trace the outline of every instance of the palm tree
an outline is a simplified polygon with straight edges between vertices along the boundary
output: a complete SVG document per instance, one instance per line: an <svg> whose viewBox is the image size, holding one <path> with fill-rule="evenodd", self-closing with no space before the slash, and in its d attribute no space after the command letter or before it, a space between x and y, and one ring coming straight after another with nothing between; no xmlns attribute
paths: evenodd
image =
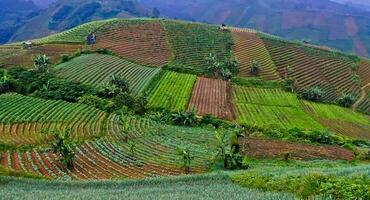
<svg viewBox="0 0 370 200"><path fill-rule="evenodd" d="M67 130L63 132L54 130L52 133L54 138L54 142L52 144L52 148L54 152L55 153L59 154L59 156L60 162L70 170L74 169L74 163L76 143L72 140L71 135L71 131Z"/></svg>
<svg viewBox="0 0 370 200"><path fill-rule="evenodd" d="M191 161L195 159L193 158L195 157L191 156L191 152L190 152L189 148L178 148L177 150L177 154L181 157L183 161L183 165L185 173L185 174L189 174L190 173L190 169Z"/></svg>
<svg viewBox="0 0 370 200"><path fill-rule="evenodd" d="M215 137L217 144L217 151L216 158L222 157L221 158L223 159L224 163L224 167L227 168L228 164L227 160L227 156L229 144L227 134L224 132L215 131Z"/></svg>
<svg viewBox="0 0 370 200"><path fill-rule="evenodd" d="M50 63L49 59L45 54L43 55L39 55L35 57L34 62L35 70L40 73L48 72L48 66Z"/></svg>

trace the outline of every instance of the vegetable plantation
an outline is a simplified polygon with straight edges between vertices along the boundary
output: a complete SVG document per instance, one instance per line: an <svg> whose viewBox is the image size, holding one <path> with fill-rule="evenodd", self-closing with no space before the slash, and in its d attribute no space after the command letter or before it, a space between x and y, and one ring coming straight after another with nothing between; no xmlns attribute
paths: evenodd
<svg viewBox="0 0 370 200"><path fill-rule="evenodd" d="M165 108L176 111L183 110L187 107L189 99L190 99L193 86L196 80L196 75L185 74L173 72L166 71L161 77L159 77L153 85L151 85L148 91L149 95L148 99L149 103L147 104L151 107L160 108Z"/></svg>
<svg viewBox="0 0 370 200"><path fill-rule="evenodd" d="M97 86L106 82L107 82L112 75L116 75L121 76L127 80L129 84L131 92L136 95L140 94L148 85L153 77L161 70L157 69L145 67L132 63L114 56L109 55L93 54L88 54L75 58L68 62L58 65L55 69L58 76L62 77L75 82L79 82L90 85Z"/></svg>

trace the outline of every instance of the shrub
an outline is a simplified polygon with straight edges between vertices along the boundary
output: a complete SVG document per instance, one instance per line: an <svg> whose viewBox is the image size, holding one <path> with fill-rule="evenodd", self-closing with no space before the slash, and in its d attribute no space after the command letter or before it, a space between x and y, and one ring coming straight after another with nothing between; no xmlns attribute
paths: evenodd
<svg viewBox="0 0 370 200"><path fill-rule="evenodd" d="M196 110L192 110L190 111L179 111L175 113L172 114L172 121L174 125L191 126L193 126L197 124Z"/></svg>
<svg viewBox="0 0 370 200"><path fill-rule="evenodd" d="M337 102L340 106L345 107L349 107L353 105L356 100L356 97L350 94L347 94L345 93L341 95Z"/></svg>
<svg viewBox="0 0 370 200"><path fill-rule="evenodd" d="M261 66L257 61L253 61L250 68L250 74L255 75L253 76L258 76L260 72L261 68Z"/></svg>
<svg viewBox="0 0 370 200"><path fill-rule="evenodd" d="M45 55L37 55L34 59L34 63L35 71L39 73L43 73L48 72L48 66L50 63L50 62L49 58Z"/></svg>
<svg viewBox="0 0 370 200"><path fill-rule="evenodd" d="M322 89L317 87L308 87L310 88L305 88L299 91L299 96L304 99L311 101L318 102L322 102L323 100L324 93Z"/></svg>
<svg viewBox="0 0 370 200"><path fill-rule="evenodd" d="M61 164L65 166L71 171L74 167L73 160L74 162L76 144L72 139L70 130L67 130L63 132L57 131L55 130L51 133L53 133L54 141L52 144L52 148L54 152L55 153L59 154Z"/></svg>

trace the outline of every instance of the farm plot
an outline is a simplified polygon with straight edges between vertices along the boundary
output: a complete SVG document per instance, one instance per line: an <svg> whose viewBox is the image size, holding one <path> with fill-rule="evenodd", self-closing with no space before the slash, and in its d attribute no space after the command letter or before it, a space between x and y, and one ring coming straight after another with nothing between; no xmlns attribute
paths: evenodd
<svg viewBox="0 0 370 200"><path fill-rule="evenodd" d="M225 57L229 58L232 56L231 53L232 38L230 32L224 31L219 31L218 27L195 23L189 23L170 21L166 21L161 24L166 30L169 43L173 54L172 59L169 66L184 71L193 73L195 72L199 74L206 72L208 66L205 58L211 53L217 54L221 58Z"/></svg>
<svg viewBox="0 0 370 200"><path fill-rule="evenodd" d="M86 23L66 31L52 35L43 38L37 39L33 41L35 44L40 44L61 43L67 43L84 44L86 36L97 31L101 27L108 24L114 23L118 20L116 19L111 19L109 20L95 21L88 23Z"/></svg>
<svg viewBox="0 0 370 200"><path fill-rule="evenodd" d="M49 57L52 64L57 63L61 58L63 54L71 54L82 48L82 45L62 44L46 44L44 45L34 46L30 49L24 49L20 46L8 46L0 47L0 66L7 67L19 67L32 68L34 67L33 60L34 57L41 54L41 55L45 54Z"/></svg>
<svg viewBox="0 0 370 200"><path fill-rule="evenodd" d="M252 76L250 73L250 68L254 61L261 65L261 70L259 75L262 79L271 80L279 80L280 76L263 42L256 34L257 33L252 33L244 31L237 29L234 30L232 30L232 34L235 44L233 47L233 52L235 56L238 61L239 68L239 72L238 76L243 77L248 77Z"/></svg>
<svg viewBox="0 0 370 200"><path fill-rule="evenodd" d="M136 95L140 94L144 88L148 85L151 80L161 69L157 69L145 67L126 61L117 57L109 55L95 54L87 54L76 58L70 61L59 65L55 67L56 71L59 77L65 78L71 81L84 83L85 84L96 86L108 81L111 75L120 75L128 81L130 88L131 92Z"/></svg>
<svg viewBox="0 0 370 200"><path fill-rule="evenodd" d="M370 139L370 133L369 135L370 125L370 119L368 116L358 113L352 111L352 110L334 105L314 103L312 102L303 101L302 104L307 113L308 113L318 121L327 127L332 131L352 138L365 139Z"/></svg>
<svg viewBox="0 0 370 200"><path fill-rule="evenodd" d="M282 91L281 89L269 89L253 88L234 86L233 89L233 103L237 122L241 124L264 126L267 125L277 125L289 129L293 128L310 129L322 129L322 126L307 114L304 111L300 106L297 98L294 94Z"/></svg>
<svg viewBox="0 0 370 200"><path fill-rule="evenodd" d="M109 27L105 27L100 31L97 32L97 41L96 48L106 48L125 59L141 64L156 66L160 66L166 64L170 57L170 51L167 45L166 35L159 22L154 22L148 21L145 23L140 23L136 24L128 23L118 23Z"/></svg>
<svg viewBox="0 0 370 200"><path fill-rule="evenodd" d="M154 108L165 108L173 110L185 110L187 107L189 99L190 99L193 86L196 80L196 75L185 74L173 72L166 71L159 80L158 80L149 88L148 105Z"/></svg>
<svg viewBox="0 0 370 200"><path fill-rule="evenodd" d="M231 92L231 88L229 84L225 81L214 79L199 77L193 89L192 95L191 99L189 103L188 109L193 109L194 107L197 111L197 114L200 115L211 114L219 118L224 119L232 120L233 116L230 104Z"/></svg>
<svg viewBox="0 0 370 200"><path fill-rule="evenodd" d="M349 160L349 161L354 159L354 154L349 150L341 147L335 146L321 146L302 144L291 143L283 141L273 140L268 139L246 138L241 138L238 142L242 145L245 152L242 153L246 154L251 157L268 158L283 158L288 152L294 159L313 160L319 159L344 160Z"/></svg>
<svg viewBox="0 0 370 200"><path fill-rule="evenodd" d="M50 101L14 94L4 94L0 96L0 130L1 144L12 145L34 145L45 144L49 141L50 137L49 133L53 130L62 130L71 129L73 137L85 139L101 135L101 129L102 125L106 119L106 114L96 109L85 105L66 103L62 101Z"/></svg>
<svg viewBox="0 0 370 200"><path fill-rule="evenodd" d="M107 141L116 141L120 147L120 153L116 153L112 155L121 155L117 159L118 161L123 159L127 155L131 155L129 142L136 144L136 150L135 154L137 159L144 163L148 163L148 165L157 166L170 175L184 172L181 166L182 160L177 154L177 148L189 148L194 159L194 160L191 164L191 172L194 173L203 172L209 169L212 162L212 155L216 152L216 148L214 136L214 129L178 127L160 124L149 119L134 117L126 117L121 119L117 116L111 116L107 125ZM124 134L120 121L124 121L124 123L129 123L129 128L125 131L129 134Z"/></svg>
<svg viewBox="0 0 370 200"><path fill-rule="evenodd" d="M340 59L330 55L326 56L327 52L307 47L301 47L297 45L271 39L262 38L264 41L273 61L274 62L281 77L287 77L294 78L297 82L299 88L312 87L321 87L325 93L325 100L330 101L334 101L343 93L348 93L358 95L360 87L355 80L355 75L351 70L351 66L357 65L353 61Z"/></svg>

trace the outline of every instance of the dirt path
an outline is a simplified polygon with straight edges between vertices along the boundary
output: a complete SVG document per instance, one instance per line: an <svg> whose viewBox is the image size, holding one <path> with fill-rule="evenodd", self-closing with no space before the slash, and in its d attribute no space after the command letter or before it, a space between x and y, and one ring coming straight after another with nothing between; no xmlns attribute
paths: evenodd
<svg viewBox="0 0 370 200"><path fill-rule="evenodd" d="M354 111L358 110L357 109L357 108L361 102L365 99L367 95L366 88L369 87L370 87L370 83L368 83L368 84L362 87L361 86L361 91L360 98L353 104L352 109Z"/></svg>

